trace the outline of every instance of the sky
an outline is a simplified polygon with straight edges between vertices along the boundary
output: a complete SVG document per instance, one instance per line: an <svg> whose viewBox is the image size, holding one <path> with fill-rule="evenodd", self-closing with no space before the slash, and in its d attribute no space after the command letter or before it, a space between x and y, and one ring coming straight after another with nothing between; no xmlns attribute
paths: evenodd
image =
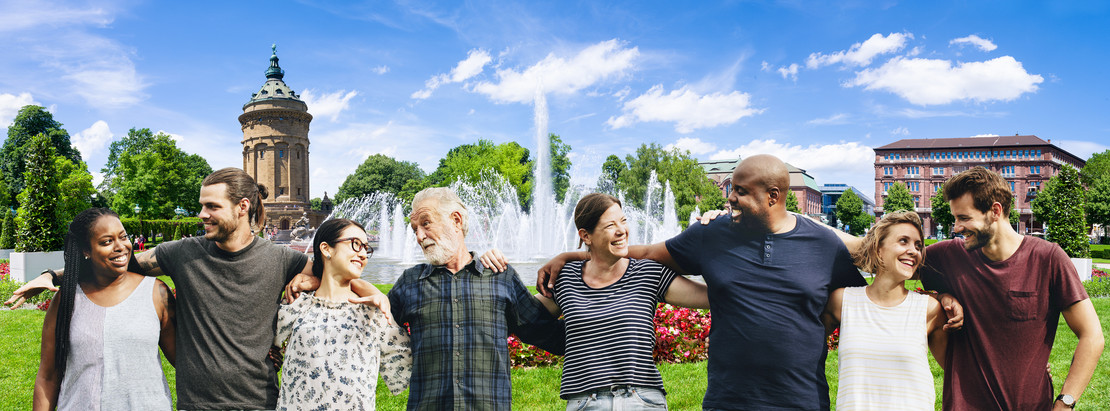
<svg viewBox="0 0 1110 411"><path fill-rule="evenodd" d="M77 2L0 0L0 125L3 135L21 106L43 105L65 126L97 181L111 142L125 136L130 128L147 128L172 135L183 150L204 156L214 169L242 165L241 129L237 119L252 94L262 87L274 43L287 84L304 98L314 119L310 130L311 196L333 195L345 178L371 154L384 154L431 172L450 148L484 139L499 143L514 141L536 153L538 116L571 147L572 183L592 187L607 155L625 156L646 142L686 150L700 161L734 159L767 152L809 172L819 184L846 183L874 195L874 148L907 138L939 138L1023 134L1037 135L1083 159L1110 148L1110 4L1097 1L1051 2L1013 1L628 1L442 1L238 1L216 2L87 1Z"/></svg>

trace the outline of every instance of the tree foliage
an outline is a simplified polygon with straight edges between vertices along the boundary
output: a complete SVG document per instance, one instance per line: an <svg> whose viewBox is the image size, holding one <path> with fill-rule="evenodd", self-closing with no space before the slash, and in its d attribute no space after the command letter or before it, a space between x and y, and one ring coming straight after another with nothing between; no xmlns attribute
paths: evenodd
<svg viewBox="0 0 1110 411"><path fill-rule="evenodd" d="M171 137L161 132L153 137L154 141L140 151L121 151L111 185L117 190L112 199L112 209L122 216L134 216L134 204L142 207L141 218L168 219L175 215L174 209L179 206L194 214L198 212L200 207L197 201L202 180L213 171L205 159L195 154L188 154L179 149Z"/></svg>
<svg viewBox="0 0 1110 411"><path fill-rule="evenodd" d="M796 196L793 191L788 191L788 195L786 203L787 210L791 212L800 213L799 202Z"/></svg>
<svg viewBox="0 0 1110 411"><path fill-rule="evenodd" d="M16 222L10 209L5 207L0 210L4 214L2 231L0 229L0 249L13 249L15 245L15 240Z"/></svg>
<svg viewBox="0 0 1110 411"><path fill-rule="evenodd" d="M1081 172L1082 180L1088 191L1088 195L1086 207L1087 223L1092 224L1098 224L1102 226L1105 234L1110 226L1110 149L1099 153L1093 154L1087 161Z"/></svg>
<svg viewBox="0 0 1110 411"><path fill-rule="evenodd" d="M54 149L54 155L60 156L76 163L81 161L80 152L71 144L68 132L64 129L62 124L53 119L53 115L40 106L28 105L20 109L12 124L8 128L7 138L0 150L0 174L3 178L8 191L8 199L18 199L17 195L26 187L25 175L27 156L30 152L28 146L32 140L40 134L44 135Z"/></svg>
<svg viewBox="0 0 1110 411"><path fill-rule="evenodd" d="M101 170L102 176L102 181L98 187L98 189L107 194L109 203L111 200L111 196L118 191L118 171L120 158L125 155L134 155L149 150L156 140L154 135L149 128L135 129L137 128L131 128L126 136L118 140L112 142L109 149L109 156L104 166Z"/></svg>
<svg viewBox="0 0 1110 411"><path fill-rule="evenodd" d="M1098 179L1104 176L1110 176L1110 149L1101 152L1093 154L1086 162L1081 171L1082 181L1084 185L1089 187Z"/></svg>
<svg viewBox="0 0 1110 411"><path fill-rule="evenodd" d="M621 174L628 170L627 166L617 155L609 155L602 166L602 170L597 183L597 191L617 195L617 190L618 180Z"/></svg>
<svg viewBox="0 0 1110 411"><path fill-rule="evenodd" d="M853 190L845 190L838 200L836 206L836 215L838 220L847 226L849 234L858 235L864 234L873 222L874 217L864 211L863 207L864 203Z"/></svg>
<svg viewBox="0 0 1110 411"><path fill-rule="evenodd" d="M1065 164L1057 175L1049 180L1042 191L1032 203L1033 212L1037 219L1044 222L1047 226L1047 239L1060 245L1069 256L1076 258L1087 257L1089 253L1089 246L1086 231L1085 209L1086 193L1081 184L1079 173L1075 168Z"/></svg>
<svg viewBox="0 0 1110 411"><path fill-rule="evenodd" d="M32 138L25 147L27 157L24 166L24 176L25 188L19 195L20 207L18 213L19 234L15 249L20 252L34 252L60 250L63 245L64 228L55 204L60 197L57 173L55 167L55 151L51 138L44 133L40 133Z"/></svg>
<svg viewBox="0 0 1110 411"><path fill-rule="evenodd" d="M721 209L726 201L717 186L705 176L704 170L688 152L681 152L676 149L666 150L657 144L641 144L634 155L628 154L622 162L615 156L610 156L603 165L599 186L609 181L614 181L615 188L611 193L623 193L627 202L637 207L644 208L648 183L651 173L655 171L657 180L664 187L669 182L674 197L678 221L685 226L688 222L686 217L697 207L702 210Z"/></svg>
<svg viewBox="0 0 1110 411"><path fill-rule="evenodd" d="M529 209L532 196L533 181L531 172L532 168L528 150L514 142L495 144L491 141L482 139L475 144L465 144L452 148L440 162L438 167L429 177L430 186L447 186L459 179L477 185L482 171L491 170L500 174L515 188L522 207Z"/></svg>
<svg viewBox="0 0 1110 411"><path fill-rule="evenodd" d="M902 182L895 182L890 188L887 193L883 206L884 213L891 213L901 211L915 211L915 206L912 197L906 185Z"/></svg>
<svg viewBox="0 0 1110 411"><path fill-rule="evenodd" d="M571 147L563 142L559 136L552 133L549 136L550 158L552 170L552 180L556 202L562 202L569 187L570 183L570 170L572 163L568 156Z"/></svg>
<svg viewBox="0 0 1110 411"><path fill-rule="evenodd" d="M941 226L941 232L946 236L950 236L953 223L954 224L955 218L951 212L950 206L944 198L943 191L943 186L930 198L932 210L931 214L933 223Z"/></svg>
<svg viewBox="0 0 1110 411"><path fill-rule="evenodd" d="M92 176L87 170L87 165L83 162L75 163L64 157L56 156L54 160L60 196L57 200L57 208L58 218L65 224L72 220L78 213L92 206L92 197L97 193L92 185Z"/></svg>
<svg viewBox="0 0 1110 411"><path fill-rule="evenodd" d="M398 161L390 157L380 154L375 154L370 156L350 175L346 178L335 195L334 202L340 203L349 198L353 198L376 192L390 192L410 202L414 192L405 197L401 195L405 190L405 185L411 181L421 181L426 177L424 172L413 162ZM312 199L313 209L319 209L320 198Z"/></svg>

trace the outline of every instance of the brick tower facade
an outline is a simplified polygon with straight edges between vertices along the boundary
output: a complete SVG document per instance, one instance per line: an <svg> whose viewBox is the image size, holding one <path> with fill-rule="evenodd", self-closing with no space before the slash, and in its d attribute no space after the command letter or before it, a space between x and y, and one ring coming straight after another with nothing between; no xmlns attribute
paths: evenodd
<svg viewBox="0 0 1110 411"><path fill-rule="evenodd" d="M318 226L327 215L310 209L309 162L309 126L313 116L308 112L306 103L283 81L284 72L279 65L275 45L266 73L266 82L243 107L243 114L238 117L243 133L243 169L260 184L266 186L270 194L262 203L267 207L265 230L278 230L278 239L287 238L289 231L304 217L311 228Z"/></svg>

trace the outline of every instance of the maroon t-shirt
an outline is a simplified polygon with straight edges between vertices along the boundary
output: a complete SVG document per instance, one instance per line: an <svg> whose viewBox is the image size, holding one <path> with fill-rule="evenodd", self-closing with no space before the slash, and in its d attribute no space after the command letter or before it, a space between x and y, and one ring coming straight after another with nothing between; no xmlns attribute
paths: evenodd
<svg viewBox="0 0 1110 411"><path fill-rule="evenodd" d="M1073 304L1088 298L1075 269L1065 252L1055 244L1027 235L1016 252L1008 259L996 262L990 260L979 250L965 251L963 238L937 242L926 249L922 280L925 288L952 294L962 304L964 311L964 330L949 334L946 358L943 397L943 410L1050 410L1054 400L1051 379L1046 369L1061 311Z"/></svg>

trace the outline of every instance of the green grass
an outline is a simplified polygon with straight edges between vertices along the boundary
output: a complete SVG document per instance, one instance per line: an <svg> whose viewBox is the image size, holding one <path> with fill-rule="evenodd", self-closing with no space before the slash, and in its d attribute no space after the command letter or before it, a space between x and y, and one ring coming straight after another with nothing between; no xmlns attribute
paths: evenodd
<svg viewBox="0 0 1110 411"><path fill-rule="evenodd" d="M0 410L30 409L34 380L37 369L43 312L32 310L3 310L0 314L0 346L4 347L0 354ZM561 369L557 367L544 368L514 369L512 373L513 389L513 408L520 410L565 410L565 403L557 396ZM659 366L664 381L670 408L676 410L698 409L706 388L706 362L687 364L663 364ZM1098 409L1110 407L1110 364L1110 352L1104 352L1091 382L1081 399L1082 409ZM1066 375L1077 340L1065 323L1061 320L1051 357L1053 383L1057 393ZM379 382L377 407L383 410L403 409L407 398L407 391L394 397ZM826 362L826 374L830 388L830 397L835 404L837 385L837 355L831 351ZM1105 335L1110 336L1110 298L1098 298L1093 301L1100 318ZM937 389L938 410L943 381L939 366L930 358ZM163 366L172 391L174 392L174 369L163 360ZM380 287L388 291L389 285Z"/></svg>

